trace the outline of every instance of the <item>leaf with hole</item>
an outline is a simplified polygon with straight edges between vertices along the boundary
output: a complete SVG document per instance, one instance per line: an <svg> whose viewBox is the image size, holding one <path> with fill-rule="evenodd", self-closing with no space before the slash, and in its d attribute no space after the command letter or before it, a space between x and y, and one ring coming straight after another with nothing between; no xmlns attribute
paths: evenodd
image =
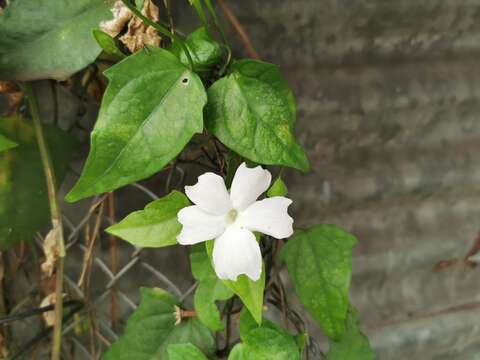
<svg viewBox="0 0 480 360"><path fill-rule="evenodd" d="M203 117L202 110L206 102L206 93L200 78L178 61L176 57L164 49L149 47L147 51L139 51L104 72L110 81L103 98L98 119L91 135L91 149L80 178L66 198L69 202L116 189L122 186L153 175L179 154L194 134L203 131Z"/></svg>
<svg viewBox="0 0 480 360"><path fill-rule="evenodd" d="M141 303L128 320L124 333L108 350L103 356L102 360L164 360L171 359L168 353L170 345L190 343L196 347L207 356L212 356L215 349L215 342L209 330L195 318L183 318L180 324L175 324L175 307L179 305L178 301L173 296L161 289L155 288L141 288Z"/></svg>
<svg viewBox="0 0 480 360"><path fill-rule="evenodd" d="M148 204L144 210L136 211L130 214L124 219L118 223L107 228L106 231L125 240L138 247L151 247L155 248L173 245L177 243L176 236L181 232L181 225L177 219L178 211L190 204L187 198L184 194L177 191L172 191L169 195Z"/></svg>
<svg viewBox="0 0 480 360"><path fill-rule="evenodd" d="M33 237L34 233L40 230L49 223L50 217L48 197L44 173L34 130L30 123L20 118L0 118L0 133L4 134L10 139L16 142L18 146L0 153L0 250L4 250L20 240L28 241ZM52 159L57 181L60 185L66 173L67 165L77 147L76 141L68 134L57 128L44 126L45 137Z"/></svg>
<svg viewBox="0 0 480 360"><path fill-rule="evenodd" d="M60 80L64 80L94 61L101 51L91 33L92 29L99 26L100 21L112 18L110 10L113 0L35 0L16 0L10 2L0 20L0 78L11 80L30 80L50 78Z"/></svg>
<svg viewBox="0 0 480 360"><path fill-rule="evenodd" d="M333 225L317 225L307 230L298 230L282 249L280 256L286 262L289 275L294 285L295 291L299 298L310 314L319 324L329 338L338 340L346 330L345 325L349 307L349 301L348 296L351 279L351 269L352 249L357 241L354 236Z"/></svg>
<svg viewBox="0 0 480 360"><path fill-rule="evenodd" d="M204 244L198 244L191 247L190 252L190 260L193 277L198 281L198 286L195 291L194 300L194 305L198 318L213 331L218 331L223 330L224 326L221 320L221 317L216 304L216 301L226 300L232 297L233 293L216 275L214 271L210 260L206 252Z"/></svg>
<svg viewBox="0 0 480 360"><path fill-rule="evenodd" d="M309 163L303 149L294 136L294 127L296 120L296 107L293 94L285 81L276 65L253 60L242 60L232 63L230 70L230 74L214 83L208 90L208 105L206 109L206 124L209 131L213 134L225 145L240 155L250 160L261 164L272 165L285 165L305 171L309 171Z"/></svg>

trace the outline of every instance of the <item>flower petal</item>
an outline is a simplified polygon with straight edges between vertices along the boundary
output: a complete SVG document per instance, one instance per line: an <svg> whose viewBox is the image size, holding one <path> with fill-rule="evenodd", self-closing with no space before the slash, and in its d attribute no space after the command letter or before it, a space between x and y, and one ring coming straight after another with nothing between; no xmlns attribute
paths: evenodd
<svg viewBox="0 0 480 360"><path fill-rule="evenodd" d="M194 205L194 206L185 207L178 212L178 220L183 226L181 231L177 238L178 243L185 245L189 245L204 241L213 239L221 235L225 230L226 226L224 216L212 215L204 211L198 206Z"/></svg>
<svg viewBox="0 0 480 360"><path fill-rule="evenodd" d="M190 186L185 186L185 192L189 199L203 210L206 212L216 215L224 215L232 208L229 195L222 177L213 173L209 172L199 176L197 184Z"/></svg>
<svg viewBox="0 0 480 360"><path fill-rule="evenodd" d="M246 274L250 278L255 281L259 279L262 271L262 258L260 248L253 233L245 229L230 226L222 235L215 240L213 251L213 257L214 267L218 277L222 279L226 279L236 281L238 276L242 274Z"/></svg>
<svg viewBox="0 0 480 360"><path fill-rule="evenodd" d="M233 179L230 194L232 204L234 208L241 211L250 205L264 192L268 189L271 181L271 175L269 171L264 169L260 166L253 168L248 168L244 162L238 168Z"/></svg>
<svg viewBox="0 0 480 360"><path fill-rule="evenodd" d="M293 201L285 197L278 196L261 200L254 203L238 215L237 226L243 227L252 231L257 231L269 235L278 239L286 238L292 235L293 231L293 220L289 215L287 209L292 202Z"/></svg>

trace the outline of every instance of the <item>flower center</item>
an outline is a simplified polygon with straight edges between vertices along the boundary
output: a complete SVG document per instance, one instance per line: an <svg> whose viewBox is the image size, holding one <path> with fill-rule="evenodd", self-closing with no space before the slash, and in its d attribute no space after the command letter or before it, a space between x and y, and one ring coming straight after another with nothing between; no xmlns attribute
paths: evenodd
<svg viewBox="0 0 480 360"><path fill-rule="evenodd" d="M230 225L234 223L237 218L238 214L238 211L234 209L232 209L227 213L225 221L229 225Z"/></svg>

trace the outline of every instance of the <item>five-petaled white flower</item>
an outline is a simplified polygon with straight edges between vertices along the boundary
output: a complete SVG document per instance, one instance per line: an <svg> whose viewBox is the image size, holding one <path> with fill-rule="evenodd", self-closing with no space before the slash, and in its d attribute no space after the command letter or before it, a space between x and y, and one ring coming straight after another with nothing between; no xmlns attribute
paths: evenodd
<svg viewBox="0 0 480 360"><path fill-rule="evenodd" d="M218 277L222 279L236 280L238 275L245 274L253 280L259 280L262 269L262 258L260 248L253 232L260 232L278 239L287 238L293 234L293 219L288 215L287 208L293 202L286 197L278 196L256 201L259 196L269 188L271 181L271 173L258 166L250 169L243 162L236 171L229 193L221 176L209 172L199 176L197 184L185 187L185 192L188 197L195 205L184 208L178 212L178 219L182 226L182 231L177 237L179 244L188 245L214 239L213 258L214 267Z"/></svg>

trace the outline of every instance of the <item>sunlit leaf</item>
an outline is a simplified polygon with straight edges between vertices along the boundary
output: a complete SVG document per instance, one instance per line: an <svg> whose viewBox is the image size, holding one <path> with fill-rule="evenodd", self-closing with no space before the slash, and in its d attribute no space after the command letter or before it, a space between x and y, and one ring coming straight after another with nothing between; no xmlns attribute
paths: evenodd
<svg viewBox="0 0 480 360"><path fill-rule="evenodd" d="M198 348L188 342L187 344L175 344L169 345L167 349L169 360L208 360L202 352Z"/></svg>
<svg viewBox="0 0 480 360"><path fill-rule="evenodd" d="M288 193L288 189L285 184L281 178L282 177L278 177L267 191L267 196L269 197L282 196L286 196Z"/></svg>

